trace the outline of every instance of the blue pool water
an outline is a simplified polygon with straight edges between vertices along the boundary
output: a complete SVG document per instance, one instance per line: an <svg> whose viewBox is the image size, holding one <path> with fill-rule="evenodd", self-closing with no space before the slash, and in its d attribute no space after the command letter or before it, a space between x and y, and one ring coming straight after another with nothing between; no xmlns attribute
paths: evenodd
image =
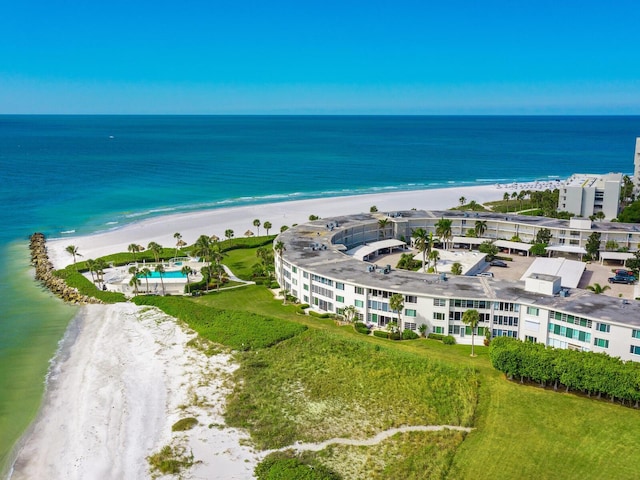
<svg viewBox="0 0 640 480"><path fill-rule="evenodd" d="M177 270L179 271L166 271L162 274L162 278L165 279L172 279L181 278L183 279L187 277L181 273L181 271ZM160 279L161 276L159 272L153 271L152 271L148 278L151 279ZM140 275L139 274L139 278L144 279L144 276Z"/></svg>

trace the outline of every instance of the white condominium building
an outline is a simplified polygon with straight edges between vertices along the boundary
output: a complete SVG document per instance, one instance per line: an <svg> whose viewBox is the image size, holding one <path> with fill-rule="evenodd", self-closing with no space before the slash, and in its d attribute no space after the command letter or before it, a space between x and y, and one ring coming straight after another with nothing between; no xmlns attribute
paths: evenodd
<svg viewBox="0 0 640 480"><path fill-rule="evenodd" d="M550 229L553 243L565 251L580 253L588 237L594 231L600 232L603 245L609 239L636 252L640 242L640 230L634 225L604 222L593 224L588 221L572 222L554 219L489 213L471 214L458 211L402 211L387 215L365 213L315 221L294 227L280 234L275 241L285 244L281 256L276 255L276 272L280 286L317 312L341 313L346 306L355 306L359 320L381 328L400 317L400 329L418 330L423 324L429 333L452 334L459 343L470 344L472 331L461 321L464 311L471 308L478 310L481 320L475 334L482 336L488 328L492 336L506 336L543 343L550 346L600 352L628 360L640 361L640 302L594 294L586 290L561 288L560 277L533 273L523 281L498 280L484 277L425 273L395 269L391 266L378 267L366 261L369 252L394 250L410 243L412 231L420 227L435 235L435 225L442 217L451 220L451 234L462 236L477 220L487 222L484 237L504 242L515 250L526 251L540 228ZM402 312L394 312L388 303L394 293L405 297ZM520 242L508 241L515 236L519 236ZM387 218L383 226L378 221Z"/></svg>

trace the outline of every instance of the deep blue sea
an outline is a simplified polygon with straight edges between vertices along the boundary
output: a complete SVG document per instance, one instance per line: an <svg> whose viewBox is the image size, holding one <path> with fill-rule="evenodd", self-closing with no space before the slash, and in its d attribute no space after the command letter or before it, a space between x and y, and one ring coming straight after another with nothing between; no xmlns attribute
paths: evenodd
<svg viewBox="0 0 640 480"><path fill-rule="evenodd" d="M37 412L48 362L76 309L63 305L31 282L26 248L28 235L37 230L51 236L69 236L108 229L155 215L237 205L317 197L567 177L573 173L633 172L634 139L640 135L640 117L360 116L6 116L0 116L0 246L5 264L0 273L0 466L6 461L9 448Z"/></svg>

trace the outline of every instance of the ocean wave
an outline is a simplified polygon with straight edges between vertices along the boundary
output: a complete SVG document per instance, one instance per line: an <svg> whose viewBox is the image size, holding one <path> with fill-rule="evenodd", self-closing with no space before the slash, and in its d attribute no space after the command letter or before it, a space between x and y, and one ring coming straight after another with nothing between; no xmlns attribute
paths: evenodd
<svg viewBox="0 0 640 480"><path fill-rule="evenodd" d="M125 215L126 218L134 218L144 216L153 215L159 213L164 213L176 211L176 207L164 207L166 208L161 208L146 210L147 211L136 212L128 214Z"/></svg>
<svg viewBox="0 0 640 480"><path fill-rule="evenodd" d="M64 235L71 234L72 234L76 232L76 230L74 229L69 230L61 231L60 234L66 234Z"/></svg>

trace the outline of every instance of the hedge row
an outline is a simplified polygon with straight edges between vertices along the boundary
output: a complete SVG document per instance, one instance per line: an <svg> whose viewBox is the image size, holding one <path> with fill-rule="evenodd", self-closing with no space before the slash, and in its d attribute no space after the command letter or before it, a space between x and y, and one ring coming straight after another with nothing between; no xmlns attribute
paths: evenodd
<svg viewBox="0 0 640 480"><path fill-rule="evenodd" d="M360 322L356 322L354 325L354 329L359 333L366 335L370 334L370 329L364 323Z"/></svg>
<svg viewBox="0 0 640 480"><path fill-rule="evenodd" d="M507 375L509 379L517 378L539 383L544 386L553 384L555 390L560 385L564 386L567 393L571 390L586 393L590 396L596 394L599 398L603 395L611 397L611 402L618 398L623 404L627 401L632 402L637 406L640 401L640 365L631 361L624 362L618 358L611 357L603 353L585 352L547 347L542 344L527 342L505 337L498 337L491 341L489 353L493 367Z"/></svg>
<svg viewBox="0 0 640 480"><path fill-rule="evenodd" d="M430 333L428 336L429 339L439 340L448 345L452 345L456 344L456 341L454 337L450 335L437 334L435 333Z"/></svg>

